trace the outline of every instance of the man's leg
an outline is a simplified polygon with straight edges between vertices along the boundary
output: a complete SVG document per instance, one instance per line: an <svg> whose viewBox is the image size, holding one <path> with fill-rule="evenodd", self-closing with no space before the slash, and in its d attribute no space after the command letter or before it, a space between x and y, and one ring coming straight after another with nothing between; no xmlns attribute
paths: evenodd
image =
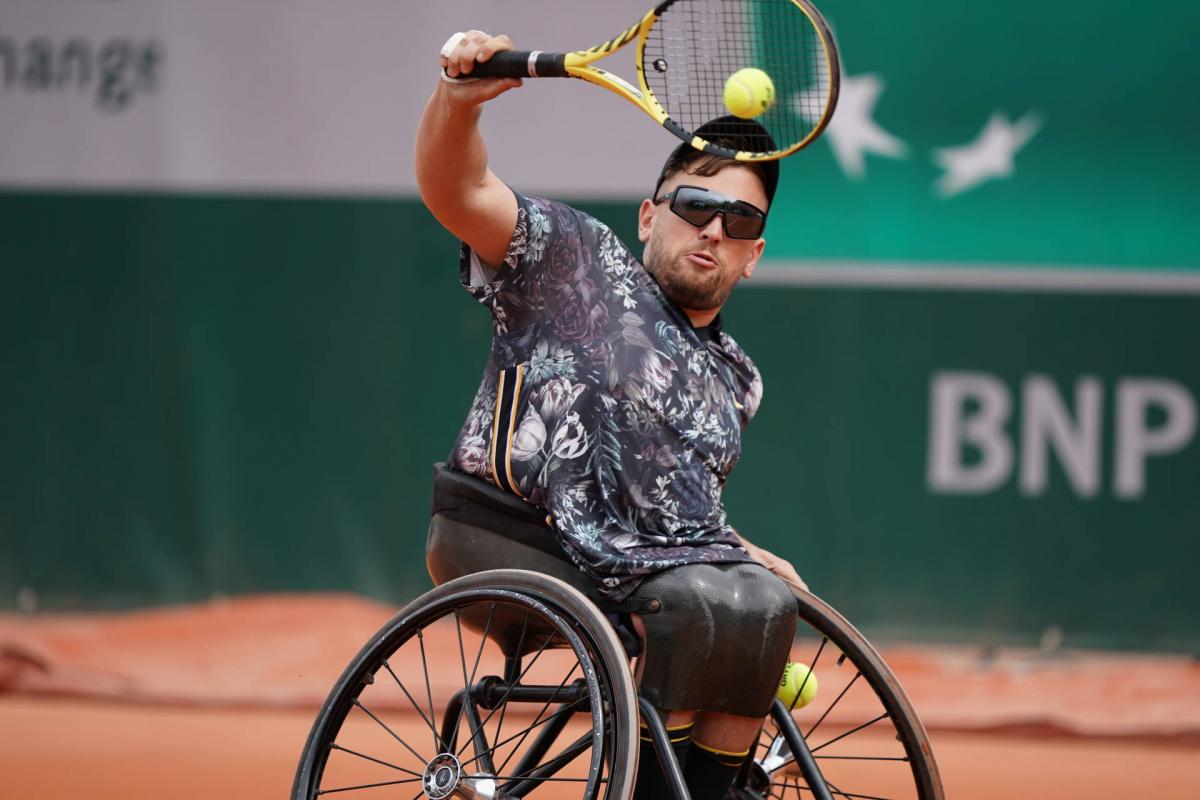
<svg viewBox="0 0 1200 800"><path fill-rule="evenodd" d="M672 796L668 786L668 780L655 747L646 726L642 723L639 727L640 744L638 768L633 800L669 800ZM686 770L692 743L693 729L696 711L672 711L667 713L665 723L672 750L681 770Z"/></svg>
<svg viewBox="0 0 1200 800"><path fill-rule="evenodd" d="M654 614L634 615L635 625L646 644L636 672L641 693L660 708L706 709L702 712L673 713L667 719L670 727L695 718L690 747L681 763L692 800L718 800L724 798L755 740L774 695L795 633L795 598L783 582L758 564L713 565L700 564L678 567L647 579L638 590L640 596L660 599L662 610ZM659 772L651 745L644 744L639 775L653 763L653 773ZM634 796L639 800L670 796L666 793L654 794L647 790Z"/></svg>
<svg viewBox="0 0 1200 800"><path fill-rule="evenodd" d="M697 715L694 728L693 740L715 749L738 752L747 751L753 744L763 724L763 719L740 716L717 712L703 712Z"/></svg>
<svg viewBox="0 0 1200 800"><path fill-rule="evenodd" d="M692 745L684 774L693 800L717 800L724 797L746 759L763 724L763 719L716 712L704 712L698 715L694 726Z"/></svg>
<svg viewBox="0 0 1200 800"><path fill-rule="evenodd" d="M715 712L672 711L667 714L666 724L673 751L683 771L691 800L719 800L724 797L746 758L763 723L762 719ZM641 734L638 777L633 800L654 800L671 797L665 774L648 733L643 726Z"/></svg>

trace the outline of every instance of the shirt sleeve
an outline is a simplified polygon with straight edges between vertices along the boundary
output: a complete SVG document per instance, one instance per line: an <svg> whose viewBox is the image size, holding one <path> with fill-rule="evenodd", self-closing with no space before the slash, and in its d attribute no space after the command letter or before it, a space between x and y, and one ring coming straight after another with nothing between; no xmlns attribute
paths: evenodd
<svg viewBox="0 0 1200 800"><path fill-rule="evenodd" d="M476 300L490 309L500 330L514 330L530 319L546 315L546 298L555 295L555 287L568 281L578 264L585 261L578 214L569 206L542 198L530 197L515 193L518 204L517 222L503 261L497 269L485 264L465 242L460 247L460 280L463 286Z"/></svg>

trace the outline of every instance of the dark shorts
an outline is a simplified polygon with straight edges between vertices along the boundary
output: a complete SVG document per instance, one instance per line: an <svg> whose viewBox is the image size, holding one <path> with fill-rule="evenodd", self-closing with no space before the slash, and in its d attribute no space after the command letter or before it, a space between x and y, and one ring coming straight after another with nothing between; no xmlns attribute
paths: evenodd
<svg viewBox="0 0 1200 800"><path fill-rule="evenodd" d="M704 710L756 717L767 715L795 635L797 618L796 601L786 584L759 564L696 564L680 566L649 577L638 588L634 595L661 601L661 611L641 616L647 634L640 690L657 708L675 710Z"/></svg>

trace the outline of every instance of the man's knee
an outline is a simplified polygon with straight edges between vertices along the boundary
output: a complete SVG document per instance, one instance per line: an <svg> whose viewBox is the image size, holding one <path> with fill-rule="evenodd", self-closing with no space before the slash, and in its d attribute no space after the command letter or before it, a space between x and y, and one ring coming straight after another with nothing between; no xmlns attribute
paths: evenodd
<svg viewBox="0 0 1200 800"><path fill-rule="evenodd" d="M776 685L784 666L795 631L796 601L785 583L757 564L697 564L674 568L647 579L637 590L638 596L660 600L661 611L643 616L647 640L641 690L657 707L669 709L699 709L748 716L763 716L769 709Z"/></svg>

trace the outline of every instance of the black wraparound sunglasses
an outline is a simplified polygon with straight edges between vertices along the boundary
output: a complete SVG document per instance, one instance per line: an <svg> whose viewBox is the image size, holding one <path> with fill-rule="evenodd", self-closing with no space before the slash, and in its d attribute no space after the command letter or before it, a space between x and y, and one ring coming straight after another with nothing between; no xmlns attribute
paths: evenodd
<svg viewBox="0 0 1200 800"><path fill-rule="evenodd" d="M701 187L686 185L680 185L667 194L655 200L655 205L670 200L670 208L673 213L695 227L702 228L710 223L715 215L721 214L724 232L730 239L756 239L761 236L765 227L766 213L750 203L723 195Z"/></svg>

